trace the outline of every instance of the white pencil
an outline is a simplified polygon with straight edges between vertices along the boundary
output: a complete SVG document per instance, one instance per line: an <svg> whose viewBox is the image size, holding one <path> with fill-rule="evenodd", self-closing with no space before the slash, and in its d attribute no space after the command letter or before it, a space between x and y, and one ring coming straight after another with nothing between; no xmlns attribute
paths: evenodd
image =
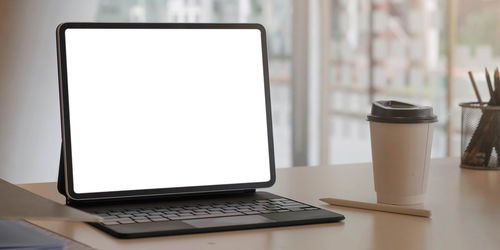
<svg viewBox="0 0 500 250"><path fill-rule="evenodd" d="M409 215L425 217L431 217L431 212L430 210L399 206L386 204L376 203L372 203L346 200L333 198L321 198L320 200L331 205L350 207L364 209L379 211L395 213Z"/></svg>

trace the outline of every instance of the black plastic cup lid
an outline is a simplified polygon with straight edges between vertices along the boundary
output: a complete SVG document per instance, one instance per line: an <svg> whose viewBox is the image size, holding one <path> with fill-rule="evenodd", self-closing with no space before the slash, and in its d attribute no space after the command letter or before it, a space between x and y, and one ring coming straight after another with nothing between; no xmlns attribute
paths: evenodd
<svg viewBox="0 0 500 250"><path fill-rule="evenodd" d="M371 114L367 115L367 120L373 122L396 123L428 123L437 122L437 116L434 115L432 107L426 106L422 106L390 100L386 101L379 101L373 102L371 110Z"/></svg>

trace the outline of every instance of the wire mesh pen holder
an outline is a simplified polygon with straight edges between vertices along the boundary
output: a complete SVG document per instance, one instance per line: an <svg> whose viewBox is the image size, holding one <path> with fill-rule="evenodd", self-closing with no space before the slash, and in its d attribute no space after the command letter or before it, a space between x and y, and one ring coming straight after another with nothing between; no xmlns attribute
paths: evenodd
<svg viewBox="0 0 500 250"><path fill-rule="evenodd" d="M481 105L477 102L470 102L466 103L461 103L462 111L461 136L461 167L465 168L491 170L500 170L500 106L486 105Z"/></svg>

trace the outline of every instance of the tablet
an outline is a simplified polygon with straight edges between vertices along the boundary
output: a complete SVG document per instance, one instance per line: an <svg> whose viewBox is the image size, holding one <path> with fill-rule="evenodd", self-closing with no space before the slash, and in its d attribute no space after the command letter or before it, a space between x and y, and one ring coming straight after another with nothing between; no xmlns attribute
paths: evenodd
<svg viewBox="0 0 500 250"><path fill-rule="evenodd" d="M57 38L63 157L67 198L78 200L84 200L222 192L269 187L275 182L275 172L265 28L258 24L171 24L149 23L64 23L57 27Z"/></svg>

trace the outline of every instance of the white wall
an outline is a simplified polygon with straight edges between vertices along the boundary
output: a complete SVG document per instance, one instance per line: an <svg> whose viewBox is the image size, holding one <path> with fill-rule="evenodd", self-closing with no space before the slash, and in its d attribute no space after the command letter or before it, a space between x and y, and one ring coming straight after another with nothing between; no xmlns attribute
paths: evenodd
<svg viewBox="0 0 500 250"><path fill-rule="evenodd" d="M96 10L96 1L52 0L46 1L24 0L1 0L0 5L0 178L16 183L56 181L61 139L60 130L55 30L58 24L62 22L75 21L93 21Z"/></svg>

